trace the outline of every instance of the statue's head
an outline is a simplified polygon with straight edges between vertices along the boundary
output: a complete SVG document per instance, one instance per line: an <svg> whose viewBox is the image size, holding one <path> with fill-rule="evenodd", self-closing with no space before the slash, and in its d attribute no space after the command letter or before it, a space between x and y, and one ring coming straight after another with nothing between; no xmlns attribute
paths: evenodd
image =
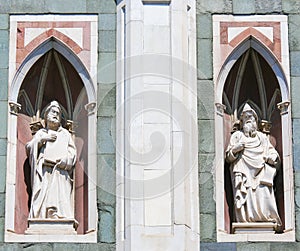
<svg viewBox="0 0 300 251"><path fill-rule="evenodd" d="M248 136L254 136L257 129L258 119L257 113L251 107L247 102L244 106L242 113L240 118L243 130L247 137Z"/></svg>
<svg viewBox="0 0 300 251"><path fill-rule="evenodd" d="M46 125L51 124L56 125L60 125L61 119L61 108L58 102L56 101L52 101L47 107L45 111L45 113L44 117Z"/></svg>

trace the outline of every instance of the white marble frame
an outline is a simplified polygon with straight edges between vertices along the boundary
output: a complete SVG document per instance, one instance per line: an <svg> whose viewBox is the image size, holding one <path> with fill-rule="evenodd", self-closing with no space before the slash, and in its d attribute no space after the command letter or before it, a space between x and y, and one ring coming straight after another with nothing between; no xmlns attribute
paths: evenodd
<svg viewBox="0 0 300 251"><path fill-rule="evenodd" d="M287 21L285 15L282 19L281 28L282 55L283 61L281 65L273 54L260 42L254 38L249 38L238 45L228 57L222 67L219 63L217 56L219 37L217 21L232 21L232 19L226 20L226 16L222 15L221 18L217 16L214 20L214 64L215 100L216 109L215 116L215 144L216 148L215 175L215 186L217 233L217 242L262 241L295 241L294 202L293 171L292 142L291 116L290 101L290 89L289 60L288 46ZM228 234L225 229L224 202L224 152L223 117L224 107L222 104L222 96L225 83L227 77L234 64L246 50L248 50L250 47L256 50L268 63L276 76L279 84L282 97L282 101L278 106L281 111L282 131L283 157L282 161L283 165L284 201L285 215L285 231L281 234L233 234ZM249 20L261 21L258 17L254 16Z"/></svg>
<svg viewBox="0 0 300 251"><path fill-rule="evenodd" d="M97 242L97 224L98 220L97 207L97 196L96 192L97 180L97 155L96 151L97 147L96 137L97 131L97 113L96 109L97 95L97 62L97 50L98 36L96 32L91 39L91 67L89 72L73 51L64 44L55 38L50 38L41 44L27 56L17 71L16 70L16 21L30 21L33 16L21 16L17 15L11 17L9 72L9 96L8 101L9 105L8 120L8 130L7 163L6 186L5 228L5 242L70 242L93 243ZM78 73L85 87L88 98L88 103L86 107L88 114L88 176L89 180L88 185L88 229L87 234L79 235L34 235L14 234L15 192L16 169L17 125L17 113L19 105L17 102L18 94L22 83L27 73L36 62L40 58L51 49L54 49L63 55L73 66ZM50 20L54 19L58 21L78 21L79 19L83 21L91 21L93 26L92 28L97 30L98 17L95 15L82 16L84 15L70 15L62 17L61 16L49 15ZM34 21L39 21L36 16L34 14ZM41 17L44 20L47 16Z"/></svg>

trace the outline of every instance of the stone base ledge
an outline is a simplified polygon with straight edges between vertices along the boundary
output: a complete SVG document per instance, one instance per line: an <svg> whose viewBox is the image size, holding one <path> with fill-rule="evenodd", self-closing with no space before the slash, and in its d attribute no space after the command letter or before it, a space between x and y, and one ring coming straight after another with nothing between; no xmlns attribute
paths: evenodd
<svg viewBox="0 0 300 251"><path fill-rule="evenodd" d="M232 229L234 234L243 234L262 233L271 233L275 234L276 230L278 226L276 223L268 222L256 222L252 223L232 223Z"/></svg>
<svg viewBox="0 0 300 251"><path fill-rule="evenodd" d="M53 234L42 235L38 234L17 234L7 231L5 234L5 242L14 243L67 243L96 243L97 241L97 232L95 231L88 234L67 235L57 234L59 233Z"/></svg>
<svg viewBox="0 0 300 251"><path fill-rule="evenodd" d="M26 231L25 230L25 235L54 235L58 234L69 235L77 235L76 229L77 229L78 222L74 219L28 219L28 227Z"/></svg>
<svg viewBox="0 0 300 251"><path fill-rule="evenodd" d="M276 232L275 234L271 233L263 233L265 234L260 233L256 233L246 234L247 233L239 234L233 234L225 233L224 231L220 230L219 230L217 234L217 242L295 242L295 230L278 234Z"/></svg>

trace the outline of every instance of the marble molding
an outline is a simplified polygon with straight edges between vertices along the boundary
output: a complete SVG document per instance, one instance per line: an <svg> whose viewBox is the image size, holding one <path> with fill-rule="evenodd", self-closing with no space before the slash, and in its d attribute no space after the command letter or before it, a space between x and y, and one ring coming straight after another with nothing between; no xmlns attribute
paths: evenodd
<svg viewBox="0 0 300 251"><path fill-rule="evenodd" d="M78 224L79 223L74 220L62 219L58 220L50 219L28 219L28 227L26 231L25 230L25 235L77 235L76 229Z"/></svg>
<svg viewBox="0 0 300 251"><path fill-rule="evenodd" d="M236 234L264 234L268 233L275 234L275 232L277 228L277 224L275 223L262 222L258 222L256 223L233 223L232 225L233 233Z"/></svg>

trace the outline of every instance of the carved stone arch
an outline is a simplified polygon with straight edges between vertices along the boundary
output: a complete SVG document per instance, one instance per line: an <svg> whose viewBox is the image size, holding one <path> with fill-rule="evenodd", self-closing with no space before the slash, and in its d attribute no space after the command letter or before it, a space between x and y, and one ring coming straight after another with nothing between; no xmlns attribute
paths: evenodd
<svg viewBox="0 0 300 251"><path fill-rule="evenodd" d="M218 241L226 241L226 235L231 233L229 221L231 216L227 208L229 202L224 187L226 181L226 171L224 151L229 139L232 126L233 126L234 118L238 118L238 106L229 107L225 113L226 106L230 103L224 91L226 80L237 62L241 62L244 58L249 59L252 55L247 55L251 50L258 54L267 64L273 72L279 87L274 93L269 105L265 104L263 108L258 106L256 108L263 117L268 118L272 116L275 100L277 101L277 105L280 110L279 114L280 124L280 143L282 146L281 152L282 160L283 183L282 192L284 198L282 202L283 218L285 229L291 231L289 234L285 233L281 234L286 236L292 240L294 237L294 221L293 217L294 211L293 184L292 176L293 170L292 162L291 135L291 115L289 107L290 90L289 85L289 81L284 71L280 61L276 57L265 45L253 36L249 36L235 47L224 62L215 81L215 102L216 106L215 121L216 161L216 197L217 217ZM237 235L231 235L237 241L245 240L251 238L255 239L257 237L241 236ZM269 112L271 115L267 116Z"/></svg>
<svg viewBox="0 0 300 251"><path fill-rule="evenodd" d="M67 59L72 65L78 73L86 89L88 98L88 103L96 102L96 91L91 77L84 65L75 53L63 43L55 37L51 37L42 43L26 57L20 66L15 75L11 85L11 90L9 96L9 100L13 102L17 102L19 90L24 79L26 75L30 69L37 61L39 59L45 54L52 49L57 51Z"/></svg>
<svg viewBox="0 0 300 251"><path fill-rule="evenodd" d="M227 58L224 63L219 74L218 75L216 83L216 95L215 99L216 103L222 103L222 99L223 91L226 79L230 71L235 63L245 52L251 48L258 52L267 62L270 66L275 74L279 84L282 97L282 102L289 101L290 96L290 92L289 88L288 81L280 63L274 55L269 49L253 36L249 36L235 48Z"/></svg>

